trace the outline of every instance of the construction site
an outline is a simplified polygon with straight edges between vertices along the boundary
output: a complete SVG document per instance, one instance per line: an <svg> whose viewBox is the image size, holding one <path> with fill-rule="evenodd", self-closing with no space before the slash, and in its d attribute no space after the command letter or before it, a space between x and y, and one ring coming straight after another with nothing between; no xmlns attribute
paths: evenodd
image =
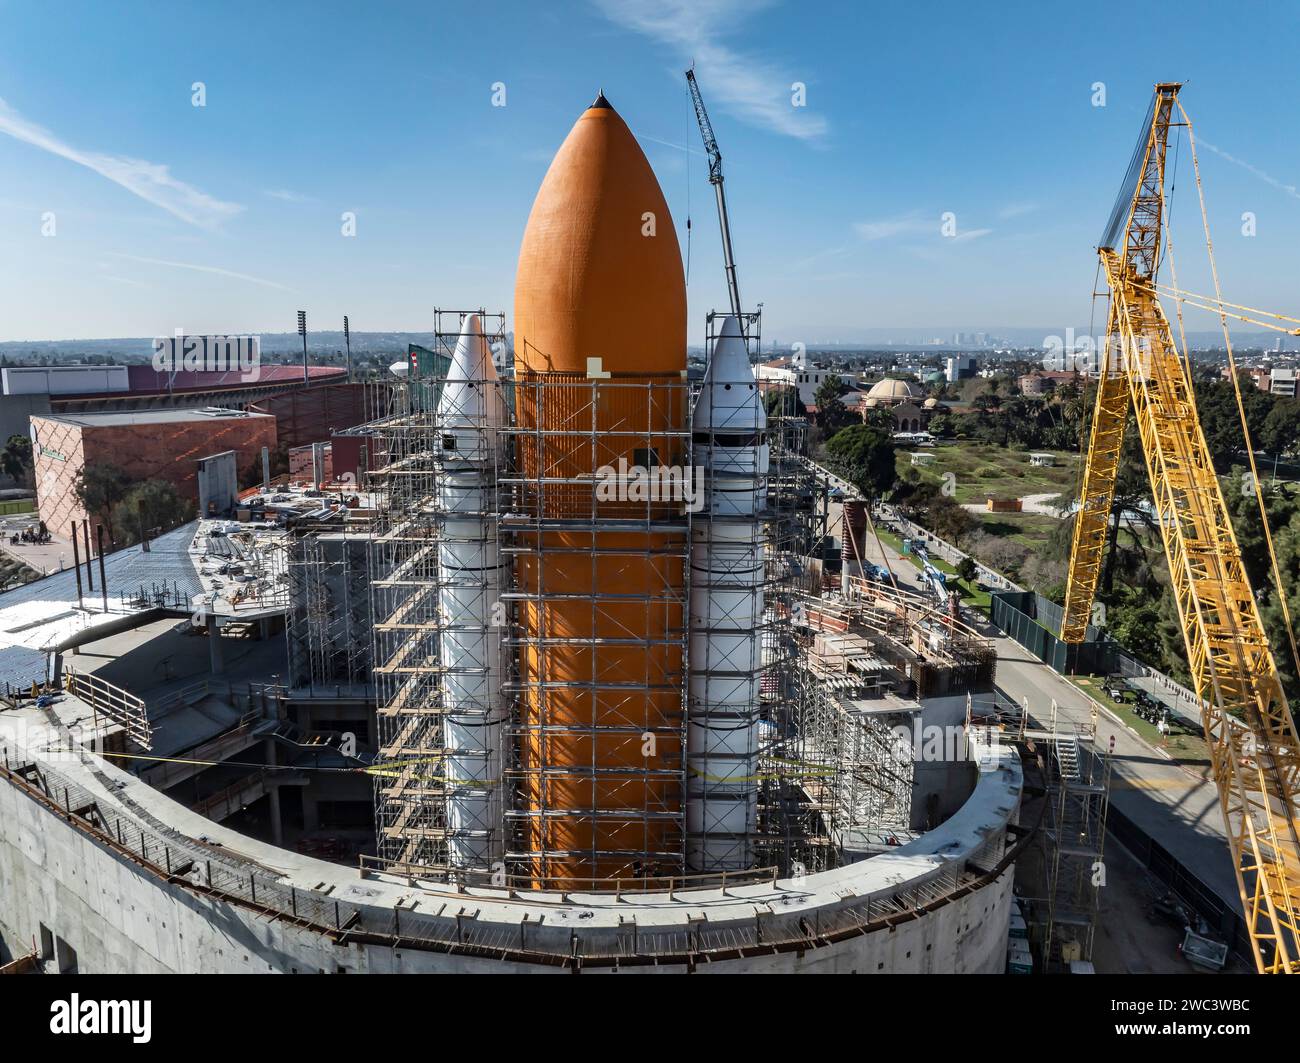
<svg viewBox="0 0 1300 1063"><path fill-rule="evenodd" d="M140 545L83 563L0 597L5 699L0 715L0 961L46 970L100 972L580 972L1091 973L1103 903L1114 740L1101 737L1098 711L1066 718L1049 689L1002 673L1005 636L951 593L927 556L919 570L885 547L868 498L811 460L808 419L767 401L755 378L762 318L740 301L718 149L693 72L688 79L717 197L731 309L708 315L703 365L688 365L682 254L670 223L649 239L625 218L670 215L655 175L630 130L602 93L582 114L550 164L522 238L512 316L479 309L434 311L435 374L413 367L370 388L355 471L329 470L319 444L292 475L248 489L233 490L233 458L202 468L201 483L224 482L198 521ZM1064 614L1064 642L1095 641L1088 624L1125 419L1133 402L1169 552L1247 928L1246 961L1262 972L1295 972L1300 883L1295 787L1300 745L1199 428L1182 359L1156 297L1165 145L1178 86L1160 85L1103 247L1115 343L1102 370ZM1204 927L1205 968L1223 967L1231 944Z"/></svg>

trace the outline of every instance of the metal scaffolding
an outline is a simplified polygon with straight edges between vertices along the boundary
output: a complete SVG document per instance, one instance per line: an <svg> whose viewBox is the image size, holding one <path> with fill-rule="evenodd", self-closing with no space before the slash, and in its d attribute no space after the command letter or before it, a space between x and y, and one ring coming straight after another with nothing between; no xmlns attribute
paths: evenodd
<svg viewBox="0 0 1300 1063"><path fill-rule="evenodd" d="M381 765L375 771L378 856L385 863L428 869L428 874L452 876L463 869L491 873L491 867L457 868L452 865L449 805L457 794L457 781L448 779L447 686L459 676L481 673L483 662L467 660L444 664L443 644L448 626L443 596L466 591L464 573L450 580L441 567L439 548L449 515L438 490L446 478L443 430L438 408L441 381L422 378L413 370L407 380L390 388L386 413L366 427L375 452L363 485L374 493L377 510L371 533L370 572L374 672ZM435 310L435 349L450 359L467 312ZM505 350L504 316L476 311L480 319L495 326L486 337L493 350ZM485 537L493 516L483 511L475 515L456 514L456 520L475 519Z"/></svg>
<svg viewBox="0 0 1300 1063"><path fill-rule="evenodd" d="M693 466L688 384L683 378L595 379L553 373L515 378L517 418L507 431L515 461L497 480L508 501L500 519L501 553L510 562L505 601L508 655L517 665L507 688L511 701L507 864L510 872L540 885L600 886L601 880L680 876L684 860L684 740L692 511L683 489Z"/></svg>
<svg viewBox="0 0 1300 1063"><path fill-rule="evenodd" d="M338 691L341 687L351 692L363 691L371 678L370 550L371 538L368 531L344 531L337 528L306 532L288 543L288 609L286 615L290 687Z"/></svg>
<svg viewBox="0 0 1300 1063"><path fill-rule="evenodd" d="M808 461L809 425L805 417L780 411L785 406L768 403L767 434L770 455L766 505L760 533L764 551L762 639L761 717L758 764L758 822L754 845L757 863L791 873L820 870L839 863L830 846L825 800L827 772L808 752L813 731L805 718L805 709L817 695L816 680L806 667L805 610L808 590L821 580L813 555L819 534L814 467ZM752 324L746 338L754 341L757 323Z"/></svg>
<svg viewBox="0 0 1300 1063"><path fill-rule="evenodd" d="M369 561L380 762L377 766L378 861L426 878L525 888L656 889L668 882L810 872L864 857L907 836L912 812L912 744L901 737L923 692L950 693L992 676L986 642L928 603L856 581L849 597L821 598L816 470L807 457L807 422L776 411L736 434L753 359L747 350L725 380L548 373L513 376L497 357L483 380L412 378L393 387L386 414L368 425L374 461L363 487L376 498ZM877 642L880 668L836 677L815 661L809 610L838 610ZM439 312L434 347L452 360L466 314ZM494 420L480 399L497 388L510 408ZM507 351L500 317L487 341L496 356ZM706 424L698 416L708 388L717 389ZM720 339L709 321L709 352Z"/></svg>
<svg viewBox="0 0 1300 1063"><path fill-rule="evenodd" d="M1111 754L1095 750L1096 725L1058 726L1056 702L1052 705L1052 728L1047 737L1051 753L1046 789L1046 817L1043 835L1046 852L1045 868L1047 892L1042 943L1044 970L1059 970L1073 960L1091 961L1101 889L1105 883L1104 854L1111 771Z"/></svg>
<svg viewBox="0 0 1300 1063"><path fill-rule="evenodd" d="M832 841L837 862L847 862L911 838L914 767L912 734L920 708L885 695L876 677L849 678L814 669L804 686L805 696L799 706L799 731L802 737L807 789L817 796L827 838Z"/></svg>

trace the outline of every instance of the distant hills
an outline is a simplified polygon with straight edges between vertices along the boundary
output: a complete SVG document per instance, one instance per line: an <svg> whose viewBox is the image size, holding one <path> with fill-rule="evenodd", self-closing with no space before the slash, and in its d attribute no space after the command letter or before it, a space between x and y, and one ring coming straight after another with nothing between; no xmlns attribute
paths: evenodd
<svg viewBox="0 0 1300 1063"><path fill-rule="evenodd" d="M0 342L0 353L11 363L41 357L62 359L89 358L105 358L123 362L146 361L153 356L153 337L130 337L124 338L9 341ZM350 335L353 354L406 354L409 342L429 346L434 338L431 332L354 332ZM286 354L301 354L301 339L296 332L263 333L259 333L263 355ZM343 331L313 331L308 333L308 353L345 351Z"/></svg>
<svg viewBox="0 0 1300 1063"><path fill-rule="evenodd" d="M21 339L0 343L0 354L10 365L46 359L53 361L93 360L130 364L153 358L153 337L123 337L116 339ZM408 342L427 347L433 343L433 333L352 333L352 356L406 356ZM262 355L276 361L302 357L303 341L297 333L260 333ZM320 331L307 334L308 357L331 355L338 351L344 351L342 331Z"/></svg>
<svg viewBox="0 0 1300 1063"><path fill-rule="evenodd" d="M10 363L87 360L128 363L147 361L153 354L153 337L0 341L0 356ZM953 329L935 328L928 340L924 329L897 329L845 330L843 340L804 341L808 351L883 351L942 354L957 350L990 354L992 349L950 344ZM430 347L434 341L433 332L353 332L350 337L353 356L403 356L411 343ZM1001 338L999 342L1020 349L1039 349L1048 336L1066 336L1065 329L1007 328L988 332ZM264 332L260 334L262 354L277 360L301 355L301 340L296 332ZM329 355L346 350L342 331L312 331L308 333L308 355ZM1234 349L1272 351L1277 347L1278 333L1265 332L1233 332ZM1196 351L1213 351L1222 349L1221 331L1189 331L1187 340ZM764 350L783 354L789 345L784 340L764 341ZM1284 346L1291 355L1300 344L1294 338L1284 338ZM1074 336L1082 338L1088 329L1075 327Z"/></svg>

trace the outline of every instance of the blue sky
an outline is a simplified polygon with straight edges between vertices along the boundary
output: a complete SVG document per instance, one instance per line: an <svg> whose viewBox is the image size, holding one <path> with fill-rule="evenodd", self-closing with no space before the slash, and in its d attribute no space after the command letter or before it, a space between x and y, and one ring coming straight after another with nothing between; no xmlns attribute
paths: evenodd
<svg viewBox="0 0 1300 1063"><path fill-rule="evenodd" d="M1300 227L1300 74L1289 60L1300 20L1295 4L1083 4L626 2L524 3L49 3L0 2L0 340L292 330L300 307L316 327L338 327L345 312L356 330L428 330L435 305L512 310L514 271L525 220L551 155L600 87L643 142L683 238L688 205L694 223L690 269L691 341L700 340L705 310L726 303L714 208L682 72L692 58L724 153L742 289L748 302L765 302L765 335L789 342L851 341L888 327L942 335L956 329L1086 327L1099 236L1155 80L1189 80L1183 99L1195 123L1225 297L1293 314ZM1208 291L1194 185L1183 154L1175 210L1180 282L1189 290ZM942 213L955 213L958 239L940 235ZM342 212L356 214L356 237L341 236ZM791 106L792 83L806 84L806 107ZM1256 214L1256 236L1241 236L1241 214ZM191 106L193 82L205 83L206 107ZM506 107L492 107L492 83L506 85ZM1094 82L1105 83L1106 107L1092 106Z"/></svg>

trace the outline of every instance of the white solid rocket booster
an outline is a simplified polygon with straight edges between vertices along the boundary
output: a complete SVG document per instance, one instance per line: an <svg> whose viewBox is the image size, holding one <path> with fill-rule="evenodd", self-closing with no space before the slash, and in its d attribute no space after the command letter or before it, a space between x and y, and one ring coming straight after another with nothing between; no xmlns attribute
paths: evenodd
<svg viewBox="0 0 1300 1063"><path fill-rule="evenodd" d="M498 434L507 417L504 399L478 315L466 316L437 407L438 438L434 441L442 472L438 484L440 653L444 715L445 762L450 862L459 867L489 868L504 857L502 772L507 710L502 691L504 669L499 631L503 572L494 517Z"/></svg>
<svg viewBox="0 0 1300 1063"><path fill-rule="evenodd" d="M765 506L769 453L766 437L766 415L737 318L728 315L713 348L693 414L694 460L703 466L705 503L692 531L686 824L688 869L697 873L741 869L753 865L752 837L757 827L757 758L764 563L760 515Z"/></svg>

